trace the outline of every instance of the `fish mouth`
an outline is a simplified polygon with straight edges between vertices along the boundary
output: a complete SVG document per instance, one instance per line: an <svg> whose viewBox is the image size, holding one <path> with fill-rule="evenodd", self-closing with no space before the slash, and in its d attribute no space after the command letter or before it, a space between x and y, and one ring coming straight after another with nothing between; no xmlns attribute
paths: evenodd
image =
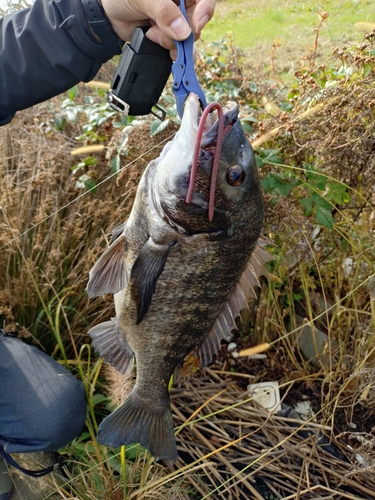
<svg viewBox="0 0 375 500"><path fill-rule="evenodd" d="M208 113L203 126L203 132L200 147L203 150L212 149L216 142L218 137L220 122L219 117L215 118L212 113ZM239 109L237 103L230 101L224 106L222 106L217 103L210 103L221 107L223 114L223 137L225 137L229 132L231 128L238 119ZM198 106L197 115L197 122L200 126L203 113L202 109Z"/></svg>
<svg viewBox="0 0 375 500"><path fill-rule="evenodd" d="M201 110L199 98L191 92L185 102L185 106L180 128L173 140L164 149L159 158L157 172L155 178L155 188L149 193L154 201L154 206L160 208L160 214L166 218L174 226L178 225L185 226L187 219L199 219L202 228L214 229L217 224L222 225L224 216L220 209L214 207L214 199L216 184L216 176L218 169L222 141L238 121L239 108L235 102L228 102L224 107L217 103L210 103L205 109Z"/></svg>
<svg viewBox="0 0 375 500"><path fill-rule="evenodd" d="M189 94L190 104L195 106L194 112L198 113L198 125L191 170L189 185L185 201L188 205L192 202L194 193L194 186L197 174L201 154L208 151L212 151L213 157L208 204L208 218L211 223L214 216L215 208L214 204L216 184L217 177L223 140L238 119L238 105L233 102L229 102L226 106L222 107L218 102L209 103L202 113L195 103L199 102L197 96L194 100L194 94ZM214 120L212 113L213 110L217 110L217 118Z"/></svg>

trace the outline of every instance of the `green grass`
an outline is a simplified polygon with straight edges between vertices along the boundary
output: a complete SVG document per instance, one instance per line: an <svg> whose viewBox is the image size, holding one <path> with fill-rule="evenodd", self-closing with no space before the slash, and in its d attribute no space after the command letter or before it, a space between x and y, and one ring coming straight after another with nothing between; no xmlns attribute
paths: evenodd
<svg viewBox="0 0 375 500"><path fill-rule="evenodd" d="M320 34L319 57L326 56L338 45L359 43L364 35L354 26L356 22L375 22L375 2L368 0L339 1L341 0L323 1L313 0L309 2L300 1L270 0L231 0L217 3L215 15L203 32L202 39L205 45L222 38L227 32L231 32L235 46L244 50L250 62L256 65L261 64L270 65L270 57L273 43L276 38L281 45L277 52L276 62L279 69L284 72L292 70L300 58L310 50L314 43L315 31L319 21L318 13L320 9L329 12L329 17L323 24Z"/></svg>

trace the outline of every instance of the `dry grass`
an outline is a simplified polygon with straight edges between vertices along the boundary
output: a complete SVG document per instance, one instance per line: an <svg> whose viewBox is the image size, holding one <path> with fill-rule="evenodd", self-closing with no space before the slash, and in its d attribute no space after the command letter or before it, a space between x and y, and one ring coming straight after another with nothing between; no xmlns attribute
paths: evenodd
<svg viewBox="0 0 375 500"><path fill-rule="evenodd" d="M88 328L109 315L112 302L105 299L88 301L85 290L89 271L107 244L112 230L125 221L129 213L135 193L138 180L150 157L141 159L127 168L117 180L110 171L104 152L96 155L98 161L96 165L87 167L87 171L97 184L96 192L83 192L75 188L76 180L70 169L78 160L69 153L78 143L72 137L78 134L78 130L68 126L65 135L53 128L53 101L47 105L42 105L19 114L10 125L0 128L0 175L2 188L0 194L0 247L2 251L0 259L0 316L4 329L8 332L29 332L42 341L45 348L53 352L55 339L50 335L51 331L65 339L73 337L81 345ZM158 149L150 154L158 156ZM128 164L133 159L130 154ZM159 137L155 143L163 140ZM59 106L57 99L54 105Z"/></svg>
<svg viewBox="0 0 375 500"><path fill-rule="evenodd" d="M217 498L251 498L264 499L264 492L273 493L276 498L314 498L329 493L335 498L355 498L356 494L363 498L372 498L375 485L375 478L364 464L355 466L355 451L349 451L341 437L336 438L331 426L272 415L251 405L251 398L226 375L216 370L208 369L203 376L194 378L184 388L173 391L175 421L180 423L182 429L177 429L181 457L180 466L185 465L185 460L212 461L209 473L202 477L189 478L204 499L212 495ZM317 443L323 435L329 438L329 449L335 456ZM291 390L294 382L285 382L284 390ZM372 439L369 434L363 438L369 444ZM373 466L373 461L365 465Z"/></svg>
<svg viewBox="0 0 375 500"><path fill-rule="evenodd" d="M284 411L283 416L269 413L258 406L243 388L244 384L253 383L260 377L243 373L235 375L215 366L206 370L172 390L172 406L180 458L174 468L159 470L160 476L150 477L148 482L134 491L130 490L128 498L145 498L157 488L174 485L179 478L183 477L183 487L198 492L200 498L264 499L275 498L291 499L342 498L372 498L375 485L375 475L373 471L375 460L372 450L374 438L372 432L359 432L336 433L330 399L314 417L306 421ZM118 390L126 378L113 371L110 377L116 396L116 400L119 404L131 388L128 380L124 392ZM293 381L287 377L279 381L285 399L294 392L294 387L305 375ZM355 401L345 400L345 388L341 388L335 402L337 407L344 405L354 408ZM317 383L323 374L309 374L310 384ZM274 364L281 358L280 353L272 353Z"/></svg>
<svg viewBox="0 0 375 500"><path fill-rule="evenodd" d="M146 155L124 170L114 181L107 162L115 154L118 138L111 130L105 140L106 152L96 153L97 164L86 169L98 186L95 192L83 194L74 187L76 181L70 169L77 160L69 154L77 144L78 126L68 125L61 134L53 126L54 101L20 113L10 125L0 129L0 249L0 320L8 332L30 334L50 353L82 376L89 397L90 411L86 432L64 451L68 461L66 485L57 488L62 499L167 498L173 500L191 498L273 499L374 498L375 360L375 287L373 130L374 72L361 76L358 65L357 78L348 78L331 90L320 92L306 73L295 101L294 115L271 114L259 104L258 115L252 138L266 138L264 145L280 149L287 165L262 167L262 176L276 171L303 173L303 161L315 161L323 173L345 183L352 190L350 203L336 208L334 230L319 228L314 218L304 216L299 200L307 193L301 189L293 196L275 198L267 194L265 232L277 242L276 262L269 266L275 280L263 283L258 300L251 304L251 312L235 338L240 348L267 342L272 346L265 359L235 359L224 349L213 366L171 391L180 458L176 468L160 465L136 446L110 451L96 442L97 419L108 413L107 384L99 362L85 345L87 329L112 315L112 298L88 301L84 292L89 270L106 245L112 229L127 219L140 175L151 158L158 155L161 141L173 132L172 128L150 140L147 125L129 136L128 156L122 158L124 166L147 151ZM292 407L297 401L310 400L315 416L309 422L269 414L253 405L245 391L248 382L279 380L284 403ZM299 349L297 314L328 336L325 357L317 364L308 363ZM318 443L323 434L332 445L331 452ZM117 396L117 403L130 388L126 383ZM268 105L277 91L267 91ZM351 266L343 265L350 258Z"/></svg>
<svg viewBox="0 0 375 500"><path fill-rule="evenodd" d="M73 322L69 321L69 327L75 332L81 330L92 313L83 292L88 271L100 252L93 243L103 241L102 225L113 220L113 207L109 208L104 199L88 196L77 199L79 193L74 188L74 180L70 171L72 163L69 153L70 145L66 137L48 130L48 124L39 122L38 110L34 109L15 119L13 123L1 130L4 153L1 158L1 246L3 251L0 265L2 280L1 287L3 292L2 307L8 310L22 325L31 330L42 302L45 313L37 319L49 329L47 308L54 303L54 309L59 304L63 307L67 296L80 313ZM105 196L113 196L117 186L107 183ZM13 331L18 327L6 321L6 331ZM36 325L40 332L40 324Z"/></svg>

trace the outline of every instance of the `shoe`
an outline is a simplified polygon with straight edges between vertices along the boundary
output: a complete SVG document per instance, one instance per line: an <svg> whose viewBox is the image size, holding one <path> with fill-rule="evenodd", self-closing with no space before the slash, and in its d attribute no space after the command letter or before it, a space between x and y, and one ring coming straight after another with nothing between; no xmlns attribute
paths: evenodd
<svg viewBox="0 0 375 500"><path fill-rule="evenodd" d="M0 500L10 500L13 490L13 483L8 473L8 469L6 464L3 458L0 455Z"/></svg>

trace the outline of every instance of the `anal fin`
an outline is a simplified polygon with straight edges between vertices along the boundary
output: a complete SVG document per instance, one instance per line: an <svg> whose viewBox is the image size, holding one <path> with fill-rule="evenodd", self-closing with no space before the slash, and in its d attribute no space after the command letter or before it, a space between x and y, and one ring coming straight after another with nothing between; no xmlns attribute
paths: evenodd
<svg viewBox="0 0 375 500"><path fill-rule="evenodd" d="M122 234L121 236L117 237L92 268L89 274L90 276L87 287L87 291L90 298L110 293L114 294L125 288L128 282L125 261L125 236Z"/></svg>
<svg viewBox="0 0 375 500"><path fill-rule="evenodd" d="M125 375L129 373L132 369L134 360L134 356L132 351L123 338L119 336L116 321L117 320L113 319L112 320L105 322L99 324L90 329L88 333L92 339L92 344L96 352L108 363L121 373Z"/></svg>

